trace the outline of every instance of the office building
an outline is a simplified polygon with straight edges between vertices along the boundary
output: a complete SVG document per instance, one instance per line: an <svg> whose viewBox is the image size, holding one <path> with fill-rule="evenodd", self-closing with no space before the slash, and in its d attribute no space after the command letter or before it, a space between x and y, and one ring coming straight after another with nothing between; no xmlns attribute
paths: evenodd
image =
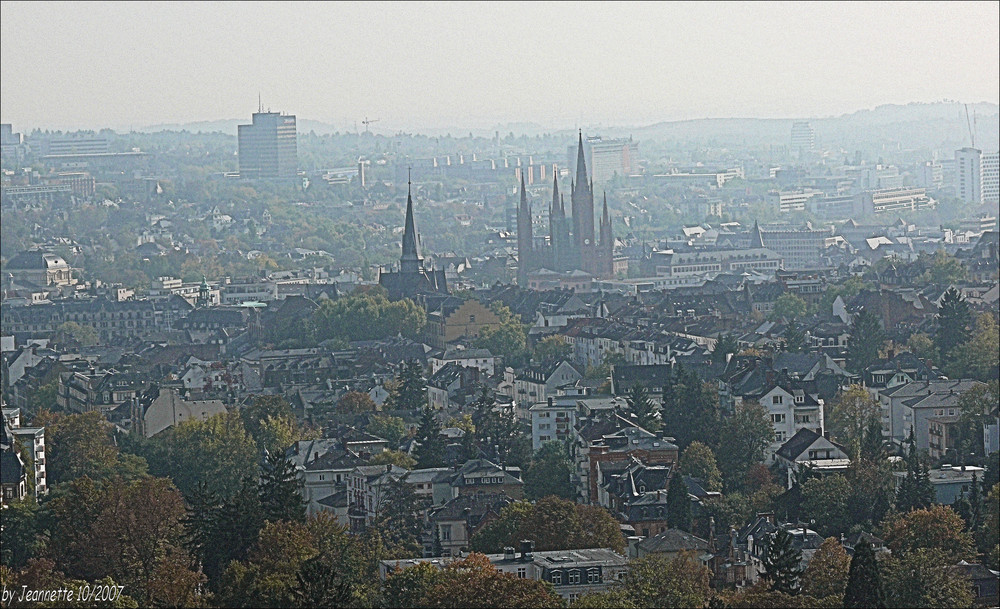
<svg viewBox="0 0 1000 609"><path fill-rule="evenodd" d="M252 124L238 126L239 165L240 177L251 179L293 179L297 173L297 154L296 119L294 115L287 115L274 112L259 112L252 115Z"/></svg>
<svg viewBox="0 0 1000 609"><path fill-rule="evenodd" d="M958 199L964 202L977 204L982 202L982 176L981 172L982 152L976 148L966 147L955 152L956 172L955 192Z"/></svg>
<svg viewBox="0 0 1000 609"><path fill-rule="evenodd" d="M813 150L815 143L815 133L809 122L803 121L797 121L793 123L791 131L791 149L798 152Z"/></svg>
<svg viewBox="0 0 1000 609"><path fill-rule="evenodd" d="M984 153L981 157L980 171L981 177L981 199L983 204L990 204L997 205L1000 201L1000 152L993 152L991 153Z"/></svg>
<svg viewBox="0 0 1000 609"><path fill-rule="evenodd" d="M586 138L583 143L583 157L590 170L590 176L594 184L602 184L615 176L624 177L639 173L638 145L630 139L604 139L599 136ZM577 164L580 157L576 146L569 146L567 150L567 165L572 176L578 173Z"/></svg>

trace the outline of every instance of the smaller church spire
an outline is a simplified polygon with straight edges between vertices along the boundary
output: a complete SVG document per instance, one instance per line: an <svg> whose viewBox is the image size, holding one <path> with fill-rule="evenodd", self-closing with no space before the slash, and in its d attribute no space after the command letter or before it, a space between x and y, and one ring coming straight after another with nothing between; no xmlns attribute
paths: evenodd
<svg viewBox="0 0 1000 609"><path fill-rule="evenodd" d="M402 241L402 255L400 261L400 267L403 272L414 272L420 268L422 261L419 248L419 240L416 232L413 211L412 192L412 185L408 175L408 189L406 210L403 236Z"/></svg>
<svg viewBox="0 0 1000 609"><path fill-rule="evenodd" d="M578 189L587 187L588 183L584 147L582 136L582 130L579 131L577 163L575 186Z"/></svg>
<svg viewBox="0 0 1000 609"><path fill-rule="evenodd" d="M560 204L560 197L558 183L558 175L557 171L554 171L553 188L553 195L550 216L551 219L552 214L559 212Z"/></svg>

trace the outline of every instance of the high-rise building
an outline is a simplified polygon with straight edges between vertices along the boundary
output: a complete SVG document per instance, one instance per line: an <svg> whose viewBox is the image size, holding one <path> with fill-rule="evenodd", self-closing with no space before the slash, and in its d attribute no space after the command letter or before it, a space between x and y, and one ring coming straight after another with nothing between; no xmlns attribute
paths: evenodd
<svg viewBox="0 0 1000 609"><path fill-rule="evenodd" d="M274 112L260 112L252 114L252 124L238 126L239 168L240 177L254 179L285 179L294 178L297 173L297 153L296 120L295 115L287 115Z"/></svg>
<svg viewBox="0 0 1000 609"><path fill-rule="evenodd" d="M815 143L815 133L808 121L797 121L793 123L791 131L791 148L795 151L799 152L813 150Z"/></svg>
<svg viewBox="0 0 1000 609"><path fill-rule="evenodd" d="M599 136L586 138L583 143L584 158L589 168L591 180L596 184L602 184L615 176L624 177L638 173L639 167L638 144L631 139L605 139ZM567 166L571 174L577 173L577 161L578 155L576 146L569 146L567 150Z"/></svg>
<svg viewBox="0 0 1000 609"><path fill-rule="evenodd" d="M963 202L978 204L982 202L982 175L981 170L982 152L976 148L967 147L955 151L956 168L955 187L956 196Z"/></svg>
<svg viewBox="0 0 1000 609"><path fill-rule="evenodd" d="M613 278L615 273L614 244L612 225L605 196L598 234L595 234L594 207L594 184L588 177L584 143L581 132L579 139L575 167L575 179L571 184L571 216L567 216L563 198L559 193L558 172L553 172L553 193L549 211L549 232L547 244L543 239L536 243L533 232L531 207L529 203L522 172L520 204L517 211L518 275L519 284L525 286L528 273L545 268L556 271L581 270L601 278Z"/></svg>
<svg viewBox="0 0 1000 609"><path fill-rule="evenodd" d="M984 153L981 157L981 181L982 203L995 205L1000 203L1000 152L994 152L990 153Z"/></svg>

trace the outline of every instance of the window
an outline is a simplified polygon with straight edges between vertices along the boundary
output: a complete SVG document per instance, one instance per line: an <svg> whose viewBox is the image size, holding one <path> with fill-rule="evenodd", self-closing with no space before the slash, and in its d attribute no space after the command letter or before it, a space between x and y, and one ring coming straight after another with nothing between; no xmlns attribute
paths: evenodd
<svg viewBox="0 0 1000 609"><path fill-rule="evenodd" d="M779 431L775 432L775 441L778 442L784 442L786 439L786 433L783 431Z"/></svg>
<svg viewBox="0 0 1000 609"><path fill-rule="evenodd" d="M568 579L568 583L572 585L575 584L579 584L581 580L581 575L580 570L576 569L569 571Z"/></svg>
<svg viewBox="0 0 1000 609"><path fill-rule="evenodd" d="M600 568L590 568L588 571L588 583L593 584L601 582L600 573Z"/></svg>
<svg viewBox="0 0 1000 609"><path fill-rule="evenodd" d="M524 567L519 567L517 570L517 577L523 579L527 578L527 569Z"/></svg>
<svg viewBox="0 0 1000 609"><path fill-rule="evenodd" d="M451 539L452 525L440 525L440 537L441 541L448 541Z"/></svg>
<svg viewBox="0 0 1000 609"><path fill-rule="evenodd" d="M553 571L551 574L551 583L554 585L561 585L562 581L562 573L559 571Z"/></svg>
<svg viewBox="0 0 1000 609"><path fill-rule="evenodd" d="M776 396L772 396L772 404L782 404L783 402L783 396L779 395L774 395Z"/></svg>
<svg viewBox="0 0 1000 609"><path fill-rule="evenodd" d="M773 424L783 424L785 421L786 414L772 414L771 419Z"/></svg>

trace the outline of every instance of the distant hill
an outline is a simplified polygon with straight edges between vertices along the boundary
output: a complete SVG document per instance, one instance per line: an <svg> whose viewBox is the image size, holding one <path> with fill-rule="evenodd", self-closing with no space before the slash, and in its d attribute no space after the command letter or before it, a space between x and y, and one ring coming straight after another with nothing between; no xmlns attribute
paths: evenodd
<svg viewBox="0 0 1000 609"><path fill-rule="evenodd" d="M249 117L245 119L227 119L207 121L199 121L184 123L164 123L140 128L136 131L150 133L164 131L186 131L194 133L210 133L217 132L229 135L236 136L238 131L237 126L241 124L248 124L252 121ZM331 134L339 131L336 127L327 123L297 117L297 132L304 133L315 131L318 135Z"/></svg>
<svg viewBox="0 0 1000 609"><path fill-rule="evenodd" d="M969 135L964 104L956 102L937 102L880 106L835 117L771 119L737 118L715 118L662 122L646 126L585 128L585 132L611 137L633 137L638 140L651 140L680 145L741 146L783 146L789 144L791 125L796 120L808 120L815 130L818 143L827 148L841 148L848 152L860 149L870 150L873 145L903 149L951 150L969 145ZM997 150L1000 146L1000 107L991 103L969 104L970 117L974 112L976 124L976 146L984 150ZM237 125L248 123L249 118L152 125L139 130L145 132L165 131L218 132L236 136ZM548 129L543 125L530 122L497 124L495 128L503 137L508 132L532 135L547 133L572 139L574 130ZM353 131L353 127L339 128L325 122L298 118L297 129L301 134L313 131L319 135ZM449 129L411 130L425 135L460 134L469 131L460 125ZM494 133L474 128L477 135L491 137Z"/></svg>

